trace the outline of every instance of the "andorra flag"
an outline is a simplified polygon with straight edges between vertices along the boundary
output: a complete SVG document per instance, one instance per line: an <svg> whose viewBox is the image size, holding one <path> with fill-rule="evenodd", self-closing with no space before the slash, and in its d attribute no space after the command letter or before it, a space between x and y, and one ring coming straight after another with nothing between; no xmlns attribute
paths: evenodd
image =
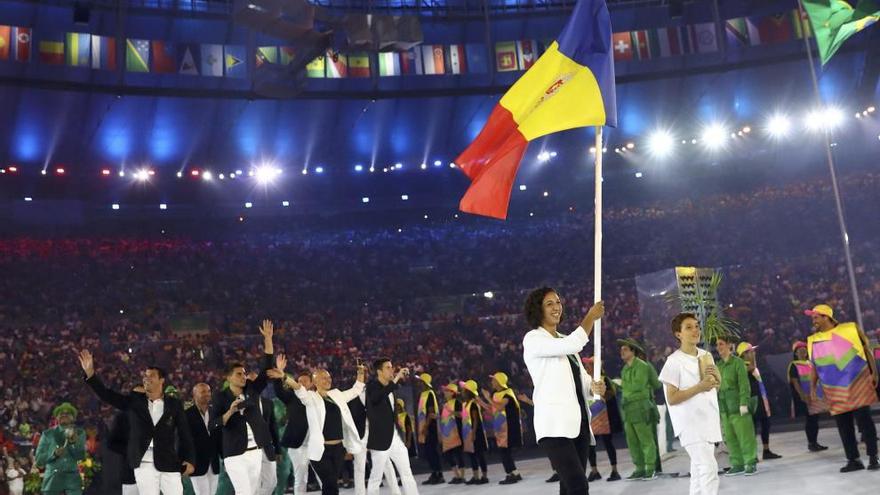
<svg viewBox="0 0 880 495"><path fill-rule="evenodd" d="M520 163L529 141L553 133L578 127L607 125L613 127L617 125L611 23L605 0L578 0L571 16L560 35L534 64L507 92L493 110L479 135L454 162L471 180L471 185L460 202L460 211L502 219L506 219L511 189Z"/></svg>

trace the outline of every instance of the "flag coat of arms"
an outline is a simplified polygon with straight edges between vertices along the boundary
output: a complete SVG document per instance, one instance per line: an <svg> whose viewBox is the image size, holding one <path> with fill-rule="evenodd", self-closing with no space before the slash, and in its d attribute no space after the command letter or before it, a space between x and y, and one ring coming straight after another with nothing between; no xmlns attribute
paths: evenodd
<svg viewBox="0 0 880 495"><path fill-rule="evenodd" d="M605 0L578 0L573 12L562 32L528 71L513 84L492 111L478 137L453 161L472 182L460 203L460 210L467 212L502 219L506 218L511 190L518 168L529 141L553 133L578 127L607 125L616 126L617 120L611 21Z"/></svg>
<svg viewBox="0 0 880 495"><path fill-rule="evenodd" d="M223 75L224 62L223 49L223 45L215 44L201 44L201 76L222 77Z"/></svg>

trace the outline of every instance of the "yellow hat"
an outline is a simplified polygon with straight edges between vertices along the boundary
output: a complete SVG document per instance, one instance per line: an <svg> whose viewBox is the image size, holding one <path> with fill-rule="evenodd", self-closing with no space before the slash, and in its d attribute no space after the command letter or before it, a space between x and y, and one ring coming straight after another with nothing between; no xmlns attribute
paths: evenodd
<svg viewBox="0 0 880 495"><path fill-rule="evenodd" d="M418 379L425 383L427 386L431 387L432 383L432 377L430 374L426 373L420 373L422 374L418 375Z"/></svg>
<svg viewBox="0 0 880 495"><path fill-rule="evenodd" d="M475 380L469 380L460 383L461 386L475 395L479 395L478 385Z"/></svg>
<svg viewBox="0 0 880 495"><path fill-rule="evenodd" d="M837 321L834 318L834 313L832 308L828 305L824 304L816 305L812 310L807 310L804 312L807 316L811 316L820 315L826 316L833 321Z"/></svg>
<svg viewBox="0 0 880 495"><path fill-rule="evenodd" d="M509 379L507 374L503 372L497 372L489 376L497 381L500 386L507 389Z"/></svg>
<svg viewBox="0 0 880 495"><path fill-rule="evenodd" d="M447 389L455 393L459 393L459 386L455 383L450 383L448 384L443 386L444 389Z"/></svg>
<svg viewBox="0 0 880 495"><path fill-rule="evenodd" d="M747 342L742 342L736 346L736 352L738 356L742 356L746 352L757 349L759 346L754 346Z"/></svg>

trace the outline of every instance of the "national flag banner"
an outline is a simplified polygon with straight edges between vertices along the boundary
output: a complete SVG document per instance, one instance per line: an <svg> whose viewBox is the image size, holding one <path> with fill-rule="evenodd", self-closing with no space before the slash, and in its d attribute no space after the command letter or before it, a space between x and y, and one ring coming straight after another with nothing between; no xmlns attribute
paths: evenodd
<svg viewBox="0 0 880 495"><path fill-rule="evenodd" d="M280 65L290 65L294 61L295 57L295 48L292 46L280 46L279 49L279 59Z"/></svg>
<svg viewBox="0 0 880 495"><path fill-rule="evenodd" d="M691 26L696 47L696 51L701 54L706 53L713 53L718 51L715 23L711 22L699 23Z"/></svg>
<svg viewBox="0 0 880 495"><path fill-rule="evenodd" d="M424 74L429 75L441 75L445 73L445 65L443 45L424 45L420 47L422 52L422 58L424 69Z"/></svg>
<svg viewBox="0 0 880 495"><path fill-rule="evenodd" d="M623 32L619 33L613 33L612 38L612 45L615 61L628 61L633 60L633 47L631 34L628 32Z"/></svg>
<svg viewBox="0 0 880 495"><path fill-rule="evenodd" d="M686 53L691 53L688 30L684 30L684 36L680 27L661 28L656 30L659 48L659 52L661 57L679 56Z"/></svg>
<svg viewBox="0 0 880 495"><path fill-rule="evenodd" d="M822 65L826 64L847 39L880 20L880 7L873 0L859 0L854 8L846 2L839 0L802 0L802 5L809 17L810 23L818 45Z"/></svg>
<svg viewBox="0 0 880 495"><path fill-rule="evenodd" d="M177 73L177 60L175 46L173 43L157 40L151 41L151 53L152 71L156 73L169 74Z"/></svg>
<svg viewBox="0 0 880 495"><path fill-rule="evenodd" d="M130 72L149 72L150 48L150 44L149 40L132 39L128 38L126 41L126 70Z"/></svg>
<svg viewBox="0 0 880 495"><path fill-rule="evenodd" d="M518 65L519 70L527 70L534 64L538 57L538 48L536 40L521 40L516 42Z"/></svg>
<svg viewBox="0 0 880 495"><path fill-rule="evenodd" d="M246 49L244 45L224 45L224 65L226 77L235 78L244 78L247 76Z"/></svg>
<svg viewBox="0 0 880 495"><path fill-rule="evenodd" d="M473 43L471 44L466 44L465 49L467 65L467 71L470 73L480 74L489 72L489 63L487 46L485 44Z"/></svg>
<svg viewBox="0 0 880 495"><path fill-rule="evenodd" d="M10 53L11 35L12 29L10 26L0 25L0 60L8 60Z"/></svg>
<svg viewBox="0 0 880 495"><path fill-rule="evenodd" d="M258 68L265 64L278 64L278 46L262 46L257 48L255 62L255 67Z"/></svg>
<svg viewBox="0 0 880 495"><path fill-rule="evenodd" d="M447 55L448 53L448 58L447 65L449 69L449 73L458 75L468 73L467 60L467 55L465 45L459 44L448 45Z"/></svg>
<svg viewBox="0 0 880 495"><path fill-rule="evenodd" d="M812 37L812 30L809 19L805 12L801 13L800 9L795 9L790 12L790 17L793 29L793 34L796 39L802 39L805 37L809 38Z"/></svg>
<svg viewBox="0 0 880 495"><path fill-rule="evenodd" d="M328 50L326 56L326 78L346 78L348 75L347 55L332 50Z"/></svg>
<svg viewBox="0 0 880 495"><path fill-rule="evenodd" d="M565 27L557 39L529 70L524 73L504 95L492 111L478 137L453 161L472 182L460 202L460 209L465 212L501 219L506 219L511 190L521 160L530 141L552 133L584 126L617 126L617 119L611 21L605 0L578 0Z"/></svg>
<svg viewBox="0 0 880 495"><path fill-rule="evenodd" d="M421 73L420 62L420 54L417 61L416 53L421 53L417 46L416 48L400 52L400 59L401 75L412 75Z"/></svg>
<svg viewBox="0 0 880 495"><path fill-rule="evenodd" d="M420 46L418 46L413 48L413 65L415 72L415 74L420 75L424 74L422 51Z"/></svg>
<svg viewBox="0 0 880 495"><path fill-rule="evenodd" d="M395 52L378 52L379 77L397 76L401 75L400 55Z"/></svg>
<svg viewBox="0 0 880 495"><path fill-rule="evenodd" d="M753 46L759 43L763 44L788 42L794 38L794 31L791 16L786 14L778 14L754 18L756 17L749 18L750 30L750 39ZM751 33L756 33L753 37Z"/></svg>
<svg viewBox="0 0 880 495"><path fill-rule="evenodd" d="M348 57L349 71L349 76L353 78L368 78L371 76L370 61L369 54L365 52L350 53Z"/></svg>
<svg viewBox="0 0 880 495"><path fill-rule="evenodd" d="M219 77L223 77L224 60L223 45L217 44L200 44L201 60L201 70L200 72L202 76Z"/></svg>
<svg viewBox="0 0 880 495"><path fill-rule="evenodd" d="M749 29L746 18L740 16L739 18L729 19L725 21L725 32L726 46L729 48L735 48L747 46L750 46L750 42Z"/></svg>
<svg viewBox="0 0 880 495"><path fill-rule="evenodd" d="M91 40L91 69L115 71L117 67L116 41L115 37L92 35Z"/></svg>
<svg viewBox="0 0 880 495"><path fill-rule="evenodd" d="M518 67L516 49L516 42L498 42L495 44L496 62L496 72L503 72L516 71Z"/></svg>
<svg viewBox="0 0 880 495"><path fill-rule="evenodd" d="M307 77L312 78L326 78L325 69L325 57L326 56L322 55L317 57L308 64L306 66L306 73Z"/></svg>
<svg viewBox="0 0 880 495"><path fill-rule="evenodd" d="M63 65L65 61L64 40L64 36L60 33L52 33L41 37L38 44L38 53L40 63L51 65Z"/></svg>
<svg viewBox="0 0 880 495"><path fill-rule="evenodd" d="M197 76L200 74L201 62L201 47L196 44L185 44L178 47L178 56L177 61L178 73L182 75L188 75Z"/></svg>
<svg viewBox="0 0 880 495"><path fill-rule="evenodd" d="M12 27L11 32L11 48L10 59L19 62L29 62L31 57L32 37L32 29L28 27Z"/></svg>
<svg viewBox="0 0 880 495"><path fill-rule="evenodd" d="M74 66L89 67L90 61L91 35L86 33L72 33L66 33L65 61L67 65Z"/></svg>
<svg viewBox="0 0 880 495"><path fill-rule="evenodd" d="M657 36L656 30L642 30L640 31L633 31L630 33L632 41L633 51L634 57L639 60L646 60L660 56L659 49L659 40Z"/></svg>

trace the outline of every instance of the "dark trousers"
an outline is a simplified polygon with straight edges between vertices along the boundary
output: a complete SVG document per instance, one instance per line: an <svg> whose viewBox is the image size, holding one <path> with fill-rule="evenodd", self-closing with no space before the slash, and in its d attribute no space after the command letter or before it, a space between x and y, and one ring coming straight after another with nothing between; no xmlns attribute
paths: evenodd
<svg viewBox="0 0 880 495"><path fill-rule="evenodd" d="M539 443L546 453L555 472L560 476L560 495L585 495L589 493L586 475L586 468L590 443L590 431L588 422L582 422L578 437L573 439L561 437L552 437L542 438Z"/></svg>
<svg viewBox="0 0 880 495"><path fill-rule="evenodd" d="M769 445L770 425L770 418L763 413L761 414L754 414L754 423L756 431L760 430L760 434L763 445ZM763 409L763 404L759 403L758 407Z"/></svg>
<svg viewBox="0 0 880 495"><path fill-rule="evenodd" d="M869 457L877 456L878 452L877 441L877 432L871 415L869 406L865 406L856 410L834 416L843 445L846 456L848 460L856 460L860 457L855 429L855 424L857 423L862 433L864 441L866 445L867 453Z"/></svg>
<svg viewBox="0 0 880 495"><path fill-rule="evenodd" d="M463 455L463 450L461 446L448 450L442 455L446 461L451 467L464 469L465 465Z"/></svg>
<svg viewBox="0 0 880 495"><path fill-rule="evenodd" d="M481 450L477 449L475 453L469 453L470 461L472 469L476 471L478 468L484 475L487 471L487 466L485 456L485 452Z"/></svg>
<svg viewBox="0 0 880 495"><path fill-rule="evenodd" d="M338 480L342 469L345 452L344 448L341 443L334 445L325 445L325 449L321 460L317 462L312 461L311 464L317 475L321 484L321 491L322 495L338 495L339 491L338 484Z"/></svg>
<svg viewBox="0 0 880 495"><path fill-rule="evenodd" d="M617 466L617 461L616 448L614 447L612 435L608 434L604 435L600 435L596 436L597 446L590 446L588 455L589 465L593 468L597 466L597 456L596 452L599 440L601 440L610 462L611 466Z"/></svg>
<svg viewBox="0 0 880 495"><path fill-rule="evenodd" d="M805 431L809 445L813 445L817 443L817 440L819 428L818 415L807 415L805 422Z"/></svg>
<svg viewBox="0 0 880 495"><path fill-rule="evenodd" d="M438 432L435 424L432 420L429 424L425 443L420 445L419 451L430 466L432 473L442 473L442 467L439 452L439 447Z"/></svg>
<svg viewBox="0 0 880 495"><path fill-rule="evenodd" d="M513 457L512 453L513 447L510 447L499 448L500 454L505 473L509 474L517 469Z"/></svg>

